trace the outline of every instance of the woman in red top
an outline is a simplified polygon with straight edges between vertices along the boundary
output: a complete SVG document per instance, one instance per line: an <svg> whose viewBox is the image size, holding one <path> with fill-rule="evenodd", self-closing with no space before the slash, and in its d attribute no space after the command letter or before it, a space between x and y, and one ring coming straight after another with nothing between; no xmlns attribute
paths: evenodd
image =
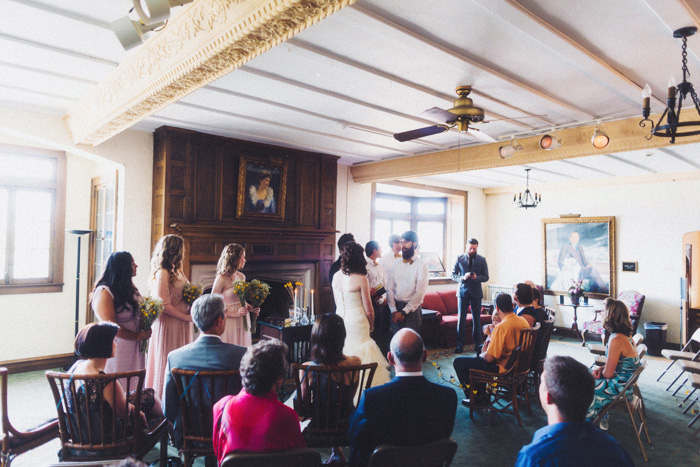
<svg viewBox="0 0 700 467"><path fill-rule="evenodd" d="M219 463L231 452L271 452L306 447L296 412L279 401L275 391L280 388L287 373L288 365L286 358L288 347L279 340L272 339L261 341L253 346L249 347L241 362L240 371L243 387L238 395L225 397L215 404L213 412L214 416L213 439L214 451Z"/></svg>

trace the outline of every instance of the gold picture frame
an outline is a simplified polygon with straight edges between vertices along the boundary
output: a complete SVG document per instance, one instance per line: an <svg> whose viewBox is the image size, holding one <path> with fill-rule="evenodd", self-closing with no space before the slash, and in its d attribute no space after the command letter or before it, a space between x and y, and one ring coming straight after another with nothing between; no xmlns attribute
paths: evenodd
<svg viewBox="0 0 700 467"><path fill-rule="evenodd" d="M567 294L569 286L575 281L581 280L585 292L588 297L602 299L609 296L616 297L615 216L605 217L568 218L542 219L543 237L544 267L543 283L547 294Z"/></svg>
<svg viewBox="0 0 700 467"><path fill-rule="evenodd" d="M241 156L239 162L239 174L237 204L237 219L263 219L283 221L285 213L287 170L287 161L276 158L264 158L245 156ZM268 182L265 187L265 178Z"/></svg>

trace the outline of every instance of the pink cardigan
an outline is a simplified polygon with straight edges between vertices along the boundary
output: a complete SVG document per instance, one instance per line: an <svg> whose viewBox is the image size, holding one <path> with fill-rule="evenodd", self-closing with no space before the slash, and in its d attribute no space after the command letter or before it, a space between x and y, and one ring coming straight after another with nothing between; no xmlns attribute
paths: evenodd
<svg viewBox="0 0 700 467"><path fill-rule="evenodd" d="M298 417L295 411L278 401L276 393L272 390L264 396L249 395L243 388L238 395L225 397L215 404L213 411L214 420L213 435L214 452L220 464L226 455L234 451L255 452L262 452L279 451L304 447L306 443L301 433Z"/></svg>

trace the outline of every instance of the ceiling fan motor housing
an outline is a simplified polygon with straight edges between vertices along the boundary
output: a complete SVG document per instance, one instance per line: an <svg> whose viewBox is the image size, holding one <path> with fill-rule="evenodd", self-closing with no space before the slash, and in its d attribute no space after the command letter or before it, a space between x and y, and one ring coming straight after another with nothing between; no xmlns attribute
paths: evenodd
<svg viewBox="0 0 700 467"><path fill-rule="evenodd" d="M447 110L458 117L454 120L462 123L462 121L474 123L481 122L484 120L484 110L473 105L473 100L467 96L471 93L471 86L460 86L455 90L459 97L454 102L454 107Z"/></svg>

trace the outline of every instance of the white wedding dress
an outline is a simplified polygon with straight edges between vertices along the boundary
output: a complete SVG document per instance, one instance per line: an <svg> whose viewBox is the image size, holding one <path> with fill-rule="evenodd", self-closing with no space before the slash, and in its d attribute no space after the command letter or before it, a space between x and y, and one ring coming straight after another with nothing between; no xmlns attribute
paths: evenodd
<svg viewBox="0 0 700 467"><path fill-rule="evenodd" d="M391 381L388 362L375 342L370 336L370 328L368 320L365 314L360 291L348 292L343 290L348 278L340 271L334 275L332 285L336 306L336 313L343 318L347 334L343 350L344 355L359 357L363 364L376 362L378 365L373 378L372 387L382 385Z"/></svg>

